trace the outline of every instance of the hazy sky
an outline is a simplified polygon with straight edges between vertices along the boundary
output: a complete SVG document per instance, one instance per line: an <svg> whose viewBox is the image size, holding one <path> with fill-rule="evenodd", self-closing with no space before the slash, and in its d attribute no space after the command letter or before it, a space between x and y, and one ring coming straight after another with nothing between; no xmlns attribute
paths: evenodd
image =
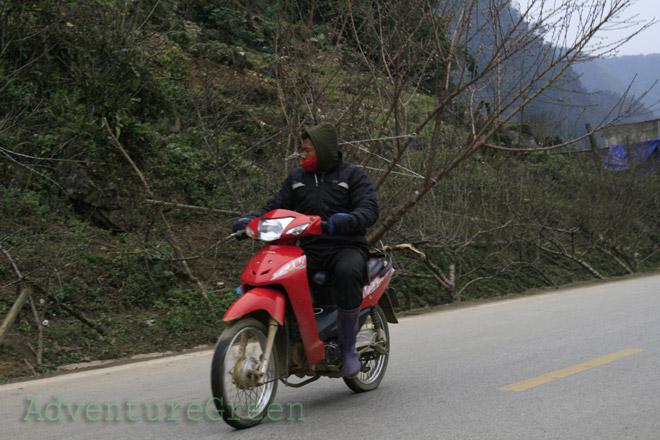
<svg viewBox="0 0 660 440"><path fill-rule="evenodd" d="M660 53L660 23L652 26L648 29L638 35L631 40L619 50L619 55L632 55L641 54ZM631 17L637 15L637 19L648 20L656 20L660 19L660 0L637 0L635 4L630 7L627 11L627 15Z"/></svg>
<svg viewBox="0 0 660 440"><path fill-rule="evenodd" d="M634 55L641 54L660 53L660 23L652 26L636 36L618 50L617 55ZM625 17L637 21L641 21L660 20L660 0L631 0L631 6L625 10ZM631 33L631 29L623 29L618 31L608 31L604 34L610 38L616 40ZM525 5L531 0L518 0L521 5ZM593 1L610 1L608 0L590 0ZM552 0L546 0L547 3L552 3ZM538 5L540 0L536 0Z"/></svg>

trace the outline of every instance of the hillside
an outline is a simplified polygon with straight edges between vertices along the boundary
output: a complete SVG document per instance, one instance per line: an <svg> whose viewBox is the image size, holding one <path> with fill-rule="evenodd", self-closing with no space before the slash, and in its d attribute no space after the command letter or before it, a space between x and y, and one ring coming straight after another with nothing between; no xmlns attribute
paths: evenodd
<svg viewBox="0 0 660 440"><path fill-rule="evenodd" d="M656 74L659 60L653 56L645 57L617 57L593 59L591 55L583 57L590 60L566 64L560 63L544 75L548 76L561 69L565 69L562 79L552 86L543 90L537 98L528 103L515 119L521 118L531 124L542 121L536 129L559 133L566 138L577 137L586 133L586 125L596 126L611 120L617 112L611 110L626 108L649 89L658 78ZM526 48L524 55L507 67L512 70L497 80L499 89L513 89L527 83L526 79L535 74L539 65L543 66L548 53L559 49L548 41L538 41ZM480 65L490 62L496 52L501 35L488 29L492 18L489 13L475 13L471 22L472 31L468 45ZM533 23L526 23L522 18L521 12L513 5L505 4L497 15L497 22L503 33L514 31L523 35L527 32L534 32ZM651 109L657 106L660 90L657 86L652 92L644 96L634 110L624 115L619 122L634 122L647 120L653 117ZM479 9L489 11L488 4L484 1L475 3ZM484 95L493 96L498 93L494 90L489 90ZM584 141L582 148L589 149L589 143ZM632 82L634 86L627 90ZM493 87L492 83L485 87Z"/></svg>
<svg viewBox="0 0 660 440"><path fill-rule="evenodd" d="M573 67L581 76L580 81L585 88L591 92L606 91L611 91L621 96L626 93L642 100L645 106L654 112L649 115L645 115L643 119L651 119L660 117L658 106L660 102L660 87L657 83L660 78L660 54L646 55L622 56L594 60L589 62L577 64Z"/></svg>
<svg viewBox="0 0 660 440"><path fill-rule="evenodd" d="M328 3L281 1L232 2L195 0L139 1L30 1L9 0L0 25L0 315L5 320L21 293L31 293L0 343L0 381L52 372L65 363L115 358L159 350L175 350L214 343L224 325L220 317L234 298L243 264L259 245L227 239L233 220L263 204L297 163L300 131L306 125L329 120L338 127L344 158L361 166L377 187L382 216L368 233L374 248L411 244L393 251L397 272L392 284L402 310L423 309L446 303L494 297L657 269L660 259L657 219L660 211L658 176L603 172L598 158L569 148L524 152L516 147L549 147L570 140L567 132L558 132L551 122L570 120L567 108L550 115L526 101L538 91L561 89L571 78L560 75L564 62L553 58L551 50L538 51L537 69L517 78L518 60L537 44L539 29L524 25L510 48L514 66L504 64L495 53L469 53L464 36L448 32L461 15L446 4L430 12L426 3L353 1ZM512 73L496 89L502 71ZM549 92L538 99L556 101Z"/></svg>

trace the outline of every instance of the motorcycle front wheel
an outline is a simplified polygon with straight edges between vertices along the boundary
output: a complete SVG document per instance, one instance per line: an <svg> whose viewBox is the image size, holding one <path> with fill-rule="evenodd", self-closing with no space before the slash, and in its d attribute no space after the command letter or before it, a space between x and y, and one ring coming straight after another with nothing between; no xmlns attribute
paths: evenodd
<svg viewBox="0 0 660 440"><path fill-rule="evenodd" d="M387 321L384 313L380 306L376 306L371 311L366 321L359 331L357 337L358 350L361 364L361 369L357 376L350 378L343 378L347 386L352 390L357 393L369 391L376 389L381 382L384 376L388 362L390 345L389 340L389 330ZM368 348L361 349L361 345Z"/></svg>
<svg viewBox="0 0 660 440"><path fill-rule="evenodd" d="M226 423L233 427L240 429L251 427L261 422L265 416L275 396L277 388L278 367L277 350L273 348L265 375L260 379L259 366L263 358L267 340L267 331L265 326L256 319L246 318L234 322L224 330L217 343L212 361L211 374L211 386L216 409Z"/></svg>

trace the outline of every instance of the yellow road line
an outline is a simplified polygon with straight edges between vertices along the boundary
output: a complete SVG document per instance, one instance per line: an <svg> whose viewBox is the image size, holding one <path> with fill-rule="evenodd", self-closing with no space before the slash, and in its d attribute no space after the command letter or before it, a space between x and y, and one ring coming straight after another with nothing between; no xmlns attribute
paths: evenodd
<svg viewBox="0 0 660 440"><path fill-rule="evenodd" d="M558 370L539 376L509 385L499 388L500 390L511 391L524 391L537 386L576 374L632 355L642 352L644 350L636 349L623 350Z"/></svg>

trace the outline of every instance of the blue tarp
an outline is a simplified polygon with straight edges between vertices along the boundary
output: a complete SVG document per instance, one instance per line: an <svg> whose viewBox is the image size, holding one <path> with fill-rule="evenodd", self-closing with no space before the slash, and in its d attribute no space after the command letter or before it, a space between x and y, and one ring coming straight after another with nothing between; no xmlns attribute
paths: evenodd
<svg viewBox="0 0 660 440"><path fill-rule="evenodd" d="M614 171L635 170L643 174L660 171L660 139L639 142L632 144L626 144L611 146L608 154L603 162L603 166L608 169Z"/></svg>

